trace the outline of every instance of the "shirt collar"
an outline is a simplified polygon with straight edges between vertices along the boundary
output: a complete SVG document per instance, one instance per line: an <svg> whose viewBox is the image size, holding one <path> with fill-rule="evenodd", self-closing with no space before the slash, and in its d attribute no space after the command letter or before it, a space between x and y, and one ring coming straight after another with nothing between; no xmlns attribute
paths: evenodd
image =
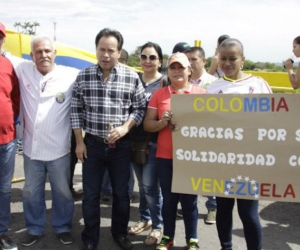
<svg viewBox="0 0 300 250"><path fill-rule="evenodd" d="M168 87L170 93L173 94L178 94L178 92L174 89L172 85L170 84ZM184 94L189 94L191 92L192 88L192 84L190 84L189 88L185 90L184 89Z"/></svg>

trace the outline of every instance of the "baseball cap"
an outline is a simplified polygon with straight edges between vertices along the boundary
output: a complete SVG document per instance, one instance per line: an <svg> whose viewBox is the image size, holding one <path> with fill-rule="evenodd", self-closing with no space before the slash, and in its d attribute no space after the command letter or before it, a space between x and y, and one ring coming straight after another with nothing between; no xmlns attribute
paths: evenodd
<svg viewBox="0 0 300 250"><path fill-rule="evenodd" d="M172 54L168 59L166 66L167 69L171 64L172 64L176 62L180 63L184 68L189 67L190 65L189 61L187 57L184 53L177 52L177 53Z"/></svg>
<svg viewBox="0 0 300 250"><path fill-rule="evenodd" d="M1 23L0 24L0 31L4 36L5 38L6 36L5 26Z"/></svg>
<svg viewBox="0 0 300 250"><path fill-rule="evenodd" d="M184 42L179 42L181 43L177 43L174 47L172 53L181 52L183 52L189 49L190 49L190 48L189 44Z"/></svg>

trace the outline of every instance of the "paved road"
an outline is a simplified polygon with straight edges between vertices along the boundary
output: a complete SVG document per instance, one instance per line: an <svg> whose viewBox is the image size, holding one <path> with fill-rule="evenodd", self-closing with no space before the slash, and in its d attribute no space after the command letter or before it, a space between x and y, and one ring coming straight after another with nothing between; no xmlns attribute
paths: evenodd
<svg viewBox="0 0 300 250"><path fill-rule="evenodd" d="M277 202L261 201L259 206L261 221L263 228L263 249L282 250L300 250L300 237L299 233L300 227L300 203L291 203ZM12 199L11 210L12 210L9 234L19 245L19 250L31 249L36 250L41 249L50 250L54 249L59 250L81 249L82 244L80 238L80 234L83 229L83 222L81 210L81 201L76 201L72 232L75 239L73 244L66 246L62 245L52 230L50 225L51 215L51 194L48 182L45 190L47 209L47 224L46 235L36 243L30 247L24 247L20 245L20 241L24 237L26 230L24 225L24 221L22 205L22 197L21 195L24 182L12 183ZM202 250L220 249L217 233L215 225L206 225L204 222L206 211L205 204L206 198L199 196L198 206L199 210L199 217L198 230L200 246ZM101 220L100 241L98 249L113 250L118 250L119 248L113 241L110 232L111 202L101 203ZM233 239L234 249L246 249L242 226L235 208L234 215ZM173 249L177 250L184 249L185 243L184 225L182 219L178 219L176 226L176 235L175 240L177 244ZM133 243L135 250L140 250L144 249L151 250L156 248L143 246L143 241L148 232L144 232L136 236L129 236ZM138 206L138 197L131 204L131 213L129 226L133 225L139 219ZM15 178L24 177L22 160L22 156L17 155L16 159ZM75 189L81 189L81 164L77 164L75 175L74 177ZM136 182L134 190L136 194L138 190Z"/></svg>

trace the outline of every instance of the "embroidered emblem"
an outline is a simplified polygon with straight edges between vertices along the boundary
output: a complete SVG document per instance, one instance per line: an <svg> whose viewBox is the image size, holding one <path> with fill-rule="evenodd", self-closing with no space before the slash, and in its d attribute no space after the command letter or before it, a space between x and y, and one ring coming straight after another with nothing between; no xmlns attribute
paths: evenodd
<svg viewBox="0 0 300 250"><path fill-rule="evenodd" d="M56 93L56 97L55 97L57 102L59 103L63 103L65 100L65 94L61 92L60 91L57 95Z"/></svg>

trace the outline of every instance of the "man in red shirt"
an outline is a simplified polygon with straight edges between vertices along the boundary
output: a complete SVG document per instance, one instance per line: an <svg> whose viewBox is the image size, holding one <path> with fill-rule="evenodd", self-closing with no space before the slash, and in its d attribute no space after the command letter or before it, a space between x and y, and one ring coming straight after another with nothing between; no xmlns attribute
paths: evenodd
<svg viewBox="0 0 300 250"><path fill-rule="evenodd" d="M11 181L14 173L15 155L17 146L15 122L19 114L20 99L19 84L12 65L9 60L2 56L0 56L0 105L1 109L0 118L0 202L1 206L0 213L0 247L3 249L17 250L17 246L7 235L10 213L11 187ZM6 34L4 25L0 22L0 52L4 44L6 35Z"/></svg>

